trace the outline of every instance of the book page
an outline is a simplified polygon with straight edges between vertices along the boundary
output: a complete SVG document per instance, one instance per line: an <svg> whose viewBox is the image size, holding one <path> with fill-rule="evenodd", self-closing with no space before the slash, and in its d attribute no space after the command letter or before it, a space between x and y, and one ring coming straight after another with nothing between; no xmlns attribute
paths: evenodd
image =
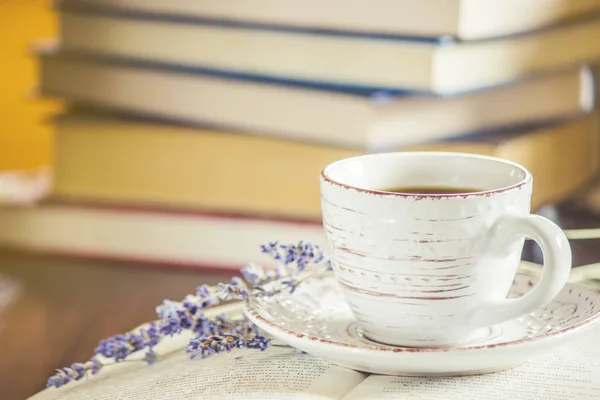
<svg viewBox="0 0 600 400"><path fill-rule="evenodd" d="M482 399L495 400L537 400L600 399L600 343L598 339L600 331L596 330L584 340L574 339L577 343L531 360L519 367L502 372L484 375L450 378L415 378L371 375L343 400L366 400L370 399L387 400L423 399L432 400L478 400Z"/></svg>
<svg viewBox="0 0 600 400"><path fill-rule="evenodd" d="M598 279L594 279L592 280L587 280L577 284L579 284L588 288L596 290L600 290L600 280Z"/></svg>
<svg viewBox="0 0 600 400"><path fill-rule="evenodd" d="M139 361L120 363L97 375L58 389L50 388L33 397L32 400L173 400L211 399L226 400L242 399L257 400L278 399L327 400L340 399L349 392L366 377L361 373L338 367L307 354L299 354L293 349L285 347L273 347L264 351L240 349L227 354L221 354L202 360L190 360L188 355L184 351L178 352L151 366L147 366Z"/></svg>

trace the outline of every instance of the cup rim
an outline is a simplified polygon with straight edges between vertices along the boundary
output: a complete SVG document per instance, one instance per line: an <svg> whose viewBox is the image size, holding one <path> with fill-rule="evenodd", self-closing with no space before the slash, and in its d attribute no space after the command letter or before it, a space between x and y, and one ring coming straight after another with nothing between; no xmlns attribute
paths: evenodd
<svg viewBox="0 0 600 400"><path fill-rule="evenodd" d="M353 190L361 193L389 197L394 197L418 199L422 199L429 198L433 199L448 198L460 198L483 197L499 194L519 189L532 181L532 174L523 166L515 162L497 157L469 153L453 152L427 151L420 151L410 152L406 152L395 152L368 154L345 158L333 162L324 167L321 171L321 176L322 180L330 184L349 190ZM347 184L334 180L328 176L330 170L343 163L358 159L363 159L383 156L381 155L396 156L417 156L421 155L448 157L459 157L492 161L498 162L512 166L520 170L523 174L523 179L513 185L482 191L466 193L436 194L405 193L399 192L391 192L373 189L367 189Z"/></svg>

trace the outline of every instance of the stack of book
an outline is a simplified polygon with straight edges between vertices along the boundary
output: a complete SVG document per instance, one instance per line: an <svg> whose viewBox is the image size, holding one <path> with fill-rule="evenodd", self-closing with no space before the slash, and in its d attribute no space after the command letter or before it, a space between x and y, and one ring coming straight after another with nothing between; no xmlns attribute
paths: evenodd
<svg viewBox="0 0 600 400"><path fill-rule="evenodd" d="M567 208L571 208L600 216L600 177L597 176L595 181L591 185L587 185L583 190L571 199L566 206ZM596 77L595 82L596 106L595 112L600 118L600 62L594 66L593 71L594 76Z"/></svg>
<svg viewBox="0 0 600 400"><path fill-rule="evenodd" d="M255 0L65 0L56 5L62 29L58 40L38 43L41 94L66 100L70 104L68 112L55 118L56 140L53 189L49 200L37 207L0 212L0 242L10 245L91 256L137 259L186 265L237 266L256 256L259 242L304 239L325 245L320 219L319 172L328 162L368 152L429 150L470 152L504 157L524 164L535 176L534 208L562 200L596 176L598 151L593 75L588 65L600 57L600 2L593 0Z"/></svg>

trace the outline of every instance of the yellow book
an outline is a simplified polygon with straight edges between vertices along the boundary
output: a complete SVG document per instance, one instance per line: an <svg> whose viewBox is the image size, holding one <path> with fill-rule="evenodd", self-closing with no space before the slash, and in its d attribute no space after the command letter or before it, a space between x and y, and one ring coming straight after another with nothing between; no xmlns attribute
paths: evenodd
<svg viewBox="0 0 600 400"><path fill-rule="evenodd" d="M106 116L74 114L57 119L57 128L53 196L62 199L106 203L161 206L320 220L319 174L321 169L332 161L361 154L360 150L281 140L236 133L126 120ZM475 139L411 147L404 150L431 150L468 152L502 157L521 163L532 171L534 178L534 206L559 201L591 179L597 170L598 146L595 114L558 125L522 132L473 138Z"/></svg>

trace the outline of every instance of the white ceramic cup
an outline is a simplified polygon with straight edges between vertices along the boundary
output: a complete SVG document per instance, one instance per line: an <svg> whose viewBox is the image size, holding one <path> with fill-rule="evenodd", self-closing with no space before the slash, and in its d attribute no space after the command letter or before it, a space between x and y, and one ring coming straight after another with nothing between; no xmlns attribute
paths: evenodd
<svg viewBox="0 0 600 400"><path fill-rule="evenodd" d="M334 273L365 335L375 341L399 346L426 347L454 346L469 343L489 334L491 327L532 312L552 300L566 283L571 267L571 251L564 232L551 221L530 213L532 176L523 166L502 159L461 153L404 152L366 155L337 161L326 167L321 173L321 195L324 226L330 246ZM515 299L506 299L518 267L525 237L534 239L542 249L545 261L541 279L525 296ZM407 194L381 191L398 187L441 187L476 188L482 191L465 194Z"/></svg>

